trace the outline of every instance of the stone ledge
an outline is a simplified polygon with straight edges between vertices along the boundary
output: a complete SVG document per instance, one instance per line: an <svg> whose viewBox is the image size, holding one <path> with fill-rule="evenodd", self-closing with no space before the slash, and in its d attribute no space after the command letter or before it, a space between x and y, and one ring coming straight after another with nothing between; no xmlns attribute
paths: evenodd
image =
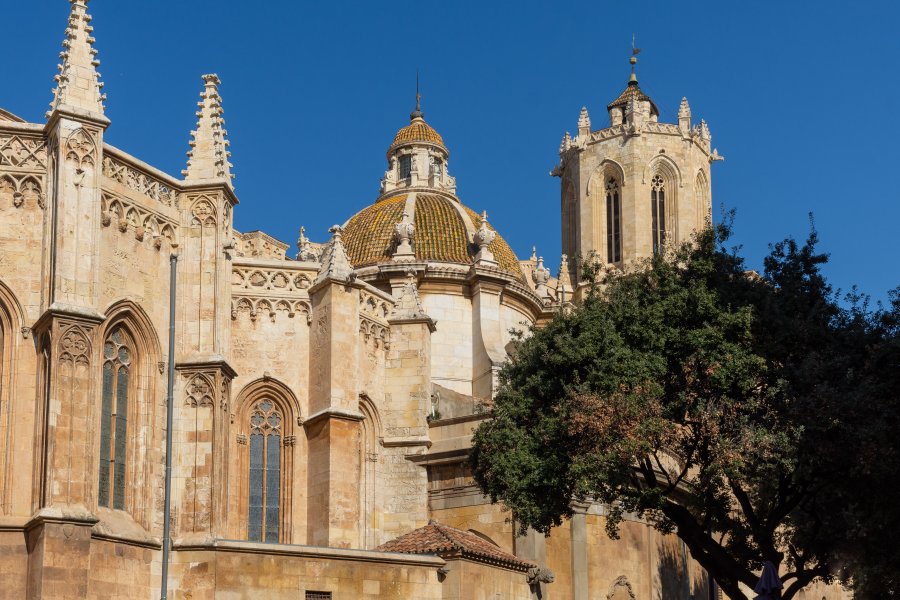
<svg viewBox="0 0 900 600"><path fill-rule="evenodd" d="M382 438L382 447L416 447L420 446L431 447L432 443L428 437L422 436L411 436L407 437L386 437Z"/></svg>
<svg viewBox="0 0 900 600"><path fill-rule="evenodd" d="M327 418L331 418L354 421L361 421L366 418L361 412L334 408L326 408L311 415L306 419L302 423L304 427L311 425L319 421Z"/></svg>
<svg viewBox="0 0 900 600"><path fill-rule="evenodd" d="M468 422L488 419L492 417L492 411L486 411L481 413L476 413L443 419L434 420L428 423L429 428L432 428L446 426Z"/></svg>
<svg viewBox="0 0 900 600"><path fill-rule="evenodd" d="M349 560L364 562L440 568L446 564L443 559L432 555L413 555L398 553L314 546L252 542L236 540L217 539L203 542L186 542L176 541L173 546L176 551L216 551L286 556L294 556L302 558Z"/></svg>

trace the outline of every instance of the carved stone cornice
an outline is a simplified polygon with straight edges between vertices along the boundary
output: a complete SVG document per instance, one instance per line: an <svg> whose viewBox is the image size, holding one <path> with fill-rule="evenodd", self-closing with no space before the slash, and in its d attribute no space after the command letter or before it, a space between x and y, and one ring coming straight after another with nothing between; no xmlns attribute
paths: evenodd
<svg viewBox="0 0 900 600"><path fill-rule="evenodd" d="M35 322L31 327L32 333L39 334L50 326L54 320L63 319L74 321L92 326L96 326L100 324L106 319L106 315L92 308L66 304L62 303L52 303Z"/></svg>
<svg viewBox="0 0 900 600"><path fill-rule="evenodd" d="M333 419L351 421L361 421L366 418L361 412L331 407L319 411L309 416L302 424L305 429L321 421L329 419Z"/></svg>
<svg viewBox="0 0 900 600"><path fill-rule="evenodd" d="M226 358L220 355L208 355L204 356L196 356L189 359L176 361L175 370L183 373L210 371L214 371L221 372L223 376L233 380L238 375L237 371L229 364Z"/></svg>

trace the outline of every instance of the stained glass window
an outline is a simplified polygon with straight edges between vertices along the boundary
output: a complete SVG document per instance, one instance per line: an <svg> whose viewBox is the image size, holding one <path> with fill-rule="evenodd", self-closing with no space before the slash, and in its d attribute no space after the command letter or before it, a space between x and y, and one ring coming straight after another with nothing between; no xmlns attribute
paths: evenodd
<svg viewBox="0 0 900 600"><path fill-rule="evenodd" d="M126 462L128 401L131 360L130 344L122 329L118 328L112 332L104 345L104 360L102 370L101 423L100 432L100 463L98 489L98 505L121 510L125 508Z"/></svg>
<svg viewBox="0 0 900 600"><path fill-rule="evenodd" d="M652 223L653 254L659 253L662 249L666 239L665 210L665 183L661 176L655 175L651 182L651 201Z"/></svg>
<svg viewBox="0 0 900 600"><path fill-rule="evenodd" d="M254 406L250 413L249 422L250 433L249 442L248 539L253 541L278 542L280 530L281 454L283 423L283 416L271 400L263 399Z"/></svg>
<svg viewBox="0 0 900 600"><path fill-rule="evenodd" d="M621 208L620 191L618 183L615 178L610 178L606 187L607 213L607 258L608 262L617 262L621 261Z"/></svg>

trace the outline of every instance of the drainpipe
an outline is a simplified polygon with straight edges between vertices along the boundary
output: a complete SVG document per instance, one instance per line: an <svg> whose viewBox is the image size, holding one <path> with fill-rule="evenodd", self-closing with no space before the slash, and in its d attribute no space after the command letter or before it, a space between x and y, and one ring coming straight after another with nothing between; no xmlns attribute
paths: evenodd
<svg viewBox="0 0 900 600"><path fill-rule="evenodd" d="M161 600L167 600L169 555L171 543L170 536L171 475L172 456L173 400L175 353L175 324L177 253L173 252L170 257L169 329L168 362L166 440L165 463L165 490L164 494L162 556L161 595Z"/></svg>

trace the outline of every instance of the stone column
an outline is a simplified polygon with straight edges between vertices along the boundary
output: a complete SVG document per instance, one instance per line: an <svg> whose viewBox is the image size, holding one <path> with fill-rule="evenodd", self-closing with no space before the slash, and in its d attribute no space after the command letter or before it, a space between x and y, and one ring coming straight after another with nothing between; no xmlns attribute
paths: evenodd
<svg viewBox="0 0 900 600"><path fill-rule="evenodd" d="M589 600L588 555L586 513L590 505L576 505L574 509L574 513L570 521L572 586L573 600Z"/></svg>

